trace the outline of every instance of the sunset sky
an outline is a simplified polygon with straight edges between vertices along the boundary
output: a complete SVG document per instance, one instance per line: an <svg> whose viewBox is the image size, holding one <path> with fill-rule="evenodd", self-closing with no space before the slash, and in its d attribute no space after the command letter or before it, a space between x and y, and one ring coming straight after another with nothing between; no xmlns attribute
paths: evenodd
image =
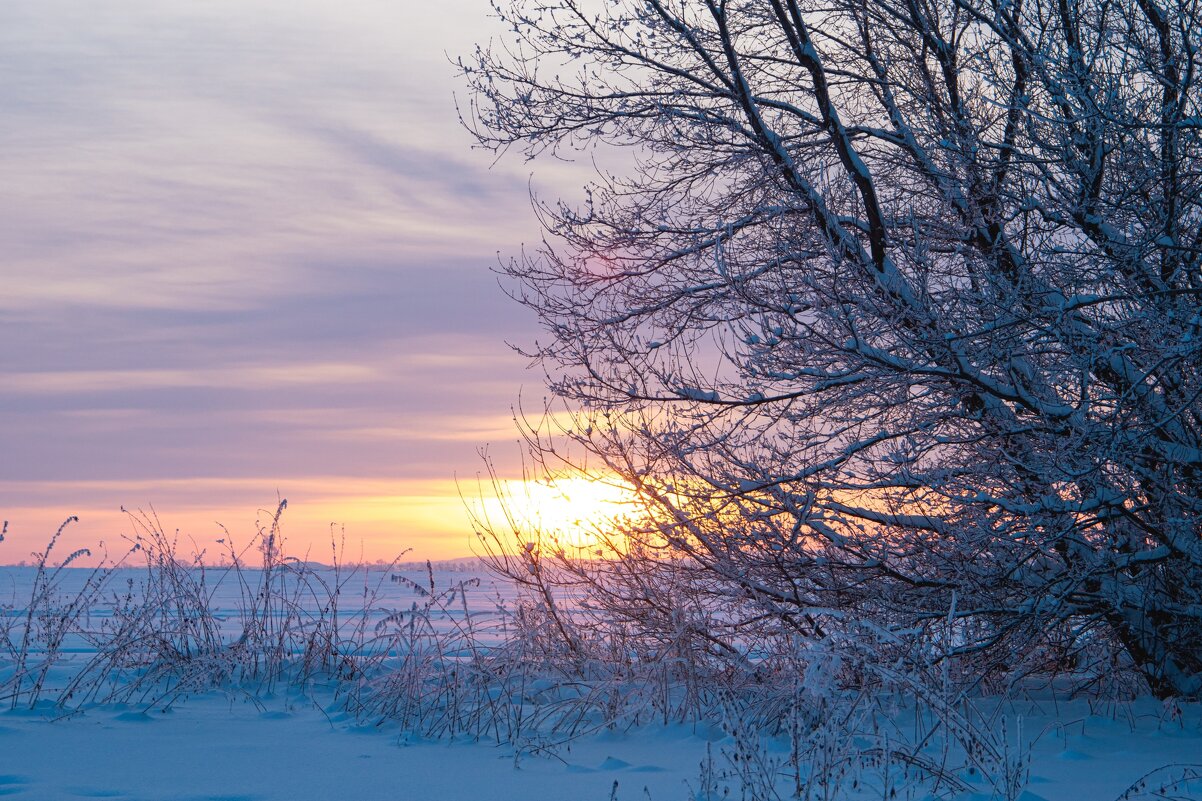
<svg viewBox="0 0 1202 801"><path fill-rule="evenodd" d="M66 545L121 548L131 528L119 508L156 510L164 525L204 545L220 535L216 522L249 541L259 509L274 508L277 494L290 500L285 525L294 549L324 556L330 523L344 524L354 557L385 558L408 546L422 559L466 555L472 540L454 479L473 492L485 444L503 471L515 471L518 453L510 409L520 398L539 405L543 378L507 347L535 337L535 320L505 297L490 269L538 236L527 190L564 194L577 178L475 150L456 119L455 92L464 97L448 59L497 33L486 0L203 0L172 4L156 0L11 0L0 4L0 199L3 253L0 305L0 516L10 524L0 563L28 558L68 514L81 516Z"/></svg>

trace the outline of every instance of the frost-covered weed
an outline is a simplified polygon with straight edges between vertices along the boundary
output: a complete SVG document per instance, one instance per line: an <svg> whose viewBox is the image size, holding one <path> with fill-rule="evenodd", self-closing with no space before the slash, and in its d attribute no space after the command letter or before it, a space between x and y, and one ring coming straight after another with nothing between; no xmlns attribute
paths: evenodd
<svg viewBox="0 0 1202 801"><path fill-rule="evenodd" d="M53 705L68 714L115 702L163 709L199 693L222 692L260 704L281 693L317 702L330 714L415 737L486 739L513 745L515 756L554 751L574 738L600 730L669 723L705 724L723 731L691 792L695 798L802 799L949 797L970 790L1015 799L1025 783L1025 751L1021 731L979 714L938 660L921 661L872 626L822 643L749 638L743 650L699 647L703 608L688 608L685 596L664 600L668 635L649 638L647 630L543 586L497 603L486 619L479 616L479 580L469 577L441 586L430 568L423 580L343 564L335 544L333 567L320 567L287 555L280 524L281 505L240 552L226 536L227 566L206 566L202 555L181 559L179 543L151 516L136 516L130 550L114 563L92 569L80 589L66 591L64 566L50 566L51 543L37 564L29 599L15 599L3 618L0 693L9 706ZM406 609L381 604L383 582L401 582L415 599ZM247 554L257 554L262 564L248 567ZM137 579L127 569L140 564Z"/></svg>

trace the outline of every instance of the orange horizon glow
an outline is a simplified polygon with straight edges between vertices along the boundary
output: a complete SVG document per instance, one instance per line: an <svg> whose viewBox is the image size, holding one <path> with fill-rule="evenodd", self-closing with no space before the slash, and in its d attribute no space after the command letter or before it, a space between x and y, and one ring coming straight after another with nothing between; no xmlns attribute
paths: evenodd
<svg viewBox="0 0 1202 801"><path fill-rule="evenodd" d="M432 480L383 481L376 479L310 478L278 482L244 479L167 480L156 482L71 482L65 490L82 501L59 509L45 506L9 507L2 514L10 522L4 543L0 543L0 564L16 564L43 550L57 528L72 514L80 519L67 526L54 552L63 555L81 547L114 560L129 550L139 526L132 518L154 517L168 537L177 539L181 559L203 552L205 562L217 562L225 548L218 540L232 541L238 550L254 542L260 528L268 526L278 504L274 488L288 504L280 519L287 555L329 563L337 549L342 561L362 562L390 561L398 557L441 560L473 555L471 524L455 482ZM120 503L106 502L108 498L155 498L153 504L127 504L123 512Z"/></svg>
<svg viewBox="0 0 1202 801"><path fill-rule="evenodd" d="M280 520L287 555L316 562L366 562L455 559L479 554L473 522L489 525L513 541L504 544L518 549L525 540L548 538L568 547L588 547L634 506L635 492L614 477L590 476L534 480L503 478L488 484L422 479L394 481L324 477L272 482L248 479L168 479L151 482L92 481L64 482L59 491L81 499L79 504L60 509L34 505L4 509L9 528L0 548L0 566L32 561L70 515L80 518L66 526L49 562L55 563L78 548L88 548L95 560L118 560L129 551L144 520L152 519L177 546L180 559L202 553L205 564L216 564L227 557L231 543L237 551L252 547L260 529L269 527L278 502L271 487L278 486L280 497L288 502ZM106 498L160 498L153 504L119 506Z"/></svg>

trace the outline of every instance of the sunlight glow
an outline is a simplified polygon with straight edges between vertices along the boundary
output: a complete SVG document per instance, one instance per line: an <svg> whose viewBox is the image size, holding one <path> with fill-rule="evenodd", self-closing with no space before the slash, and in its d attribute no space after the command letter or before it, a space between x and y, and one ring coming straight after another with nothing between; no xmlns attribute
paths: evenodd
<svg viewBox="0 0 1202 801"><path fill-rule="evenodd" d="M592 548L611 537L620 526L622 519L635 513L639 501L634 489L615 475L597 475L521 480L497 480L495 494L469 501L479 520L498 534L513 533L517 545L538 542L551 542L557 546L577 549Z"/></svg>

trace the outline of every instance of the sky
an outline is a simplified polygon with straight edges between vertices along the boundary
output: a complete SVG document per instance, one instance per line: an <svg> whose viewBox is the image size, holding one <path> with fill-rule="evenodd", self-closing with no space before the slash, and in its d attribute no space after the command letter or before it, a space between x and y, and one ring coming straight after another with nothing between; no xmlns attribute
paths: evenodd
<svg viewBox="0 0 1202 801"><path fill-rule="evenodd" d="M290 501L283 525L294 552L328 555L332 522L354 558L386 559L409 547L414 558L445 558L470 554L472 538L459 488L472 495L485 446L505 474L516 474L519 452L511 408L543 399L543 378L506 344L528 342L538 333L533 316L503 295L493 269L538 236L528 191L559 193L584 179L474 149L455 112L465 95L449 59L498 33L486 0L105 0L8 0L0 5L0 412L0 518L10 521L0 564L29 559L68 515L79 515L58 546L120 555L135 527L121 509L157 515L164 529L204 549L226 529L237 542L247 542L281 497Z"/></svg>

